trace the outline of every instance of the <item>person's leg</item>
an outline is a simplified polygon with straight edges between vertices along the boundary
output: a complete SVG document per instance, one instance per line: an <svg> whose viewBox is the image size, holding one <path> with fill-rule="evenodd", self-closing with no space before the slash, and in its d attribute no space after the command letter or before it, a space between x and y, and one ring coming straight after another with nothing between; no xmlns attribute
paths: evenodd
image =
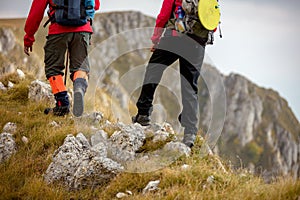
<svg viewBox="0 0 300 200"><path fill-rule="evenodd" d="M203 62L204 52L204 48L200 47L200 49L196 48L192 50L197 53L191 57L187 58L188 62L185 58L180 58L181 87L182 101L183 108L181 113L179 117L179 121L184 128L184 134L183 143L190 147L194 146L194 142L198 130L197 125L198 127L198 115L199 111L198 94L198 79L200 75L200 70Z"/></svg>
<svg viewBox="0 0 300 200"><path fill-rule="evenodd" d="M86 92L88 86L88 82L87 78L84 78L84 73L86 77L87 76L85 72L81 71L77 71L73 74L75 74L73 84L74 101L73 108L73 114L77 117L81 116L83 114L84 108L84 96ZM80 76L81 74L83 76ZM78 74L79 76L77 76Z"/></svg>
<svg viewBox="0 0 300 200"><path fill-rule="evenodd" d="M51 35L47 36L47 41L44 47L45 55L45 60L44 58L45 66L45 72L46 76L50 83L56 102L56 106L52 109L46 109L44 114L48 114L51 110L54 115L63 116L69 113L69 101L66 88L63 82L63 77L64 73L63 71L65 68L64 63L66 48L67 50L66 34L59 34L57 35Z"/></svg>
<svg viewBox="0 0 300 200"><path fill-rule="evenodd" d="M133 118L133 122L137 122L143 125L149 125L150 121L150 116L152 112L153 108L153 100L155 91L161 79L163 73L165 69L175 61L178 59L178 56L170 52L164 50L158 49L156 49L153 53L151 57L147 66L143 84L141 92L138 100L136 104L138 109L138 115Z"/></svg>
<svg viewBox="0 0 300 200"><path fill-rule="evenodd" d="M73 37L69 43L70 65L70 71L71 75L70 75L73 82L74 101L73 110L73 114L78 117L82 115L84 110L84 96L86 92L88 85L88 74L90 70L90 68L88 58L88 51L89 41L91 36L90 33L73 33Z"/></svg>
<svg viewBox="0 0 300 200"><path fill-rule="evenodd" d="M56 76L52 76L48 79L50 83L51 89L52 87L52 92L54 95L56 102L56 106L52 109L47 109L44 114L48 114L51 110L52 111L54 115L61 116L63 116L69 113L69 106L70 108L69 100L66 88L63 82L63 78L62 75L58 75Z"/></svg>

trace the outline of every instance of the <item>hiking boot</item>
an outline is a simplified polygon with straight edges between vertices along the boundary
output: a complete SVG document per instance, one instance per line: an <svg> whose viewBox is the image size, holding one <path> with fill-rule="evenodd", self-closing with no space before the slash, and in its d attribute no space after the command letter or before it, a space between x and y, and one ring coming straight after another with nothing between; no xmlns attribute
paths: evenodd
<svg viewBox="0 0 300 200"><path fill-rule="evenodd" d="M54 95L56 102L56 106L53 108L48 108L44 110L44 114L54 113L52 114L58 116L63 116L69 114L70 110L69 109L70 106L68 96L66 91L62 92L60 92Z"/></svg>
<svg viewBox="0 0 300 200"><path fill-rule="evenodd" d="M196 135L194 134L184 134L184 136L182 142L183 143L190 148L192 148L194 146L194 142L196 138Z"/></svg>
<svg viewBox="0 0 300 200"><path fill-rule="evenodd" d="M134 123L138 123L143 126L147 126L150 125L151 120L149 116L147 115L141 115L137 114L137 115L132 117L132 122Z"/></svg>
<svg viewBox="0 0 300 200"><path fill-rule="evenodd" d="M69 106L57 106L53 108L53 114L57 116L64 116L68 114L69 114L70 110L69 111Z"/></svg>
<svg viewBox="0 0 300 200"><path fill-rule="evenodd" d="M78 78L74 80L73 85L74 99L73 110L73 114L77 117L81 116L83 114L84 108L84 97L88 84L86 80L87 79L82 78Z"/></svg>

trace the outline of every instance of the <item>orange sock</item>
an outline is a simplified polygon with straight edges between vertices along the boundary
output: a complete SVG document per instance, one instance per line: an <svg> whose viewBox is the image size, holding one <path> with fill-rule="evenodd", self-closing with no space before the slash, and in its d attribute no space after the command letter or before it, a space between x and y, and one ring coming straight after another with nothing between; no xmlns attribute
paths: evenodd
<svg viewBox="0 0 300 200"><path fill-rule="evenodd" d="M88 80L88 77L87 72L83 71L79 71L81 70L77 71L74 73L73 80L74 81L78 78L83 78L87 80Z"/></svg>
<svg viewBox="0 0 300 200"><path fill-rule="evenodd" d="M51 89L52 87L52 93L54 94L58 94L56 93L67 91L63 81L63 79L62 75L56 75L58 76L53 76L48 79L50 83Z"/></svg>

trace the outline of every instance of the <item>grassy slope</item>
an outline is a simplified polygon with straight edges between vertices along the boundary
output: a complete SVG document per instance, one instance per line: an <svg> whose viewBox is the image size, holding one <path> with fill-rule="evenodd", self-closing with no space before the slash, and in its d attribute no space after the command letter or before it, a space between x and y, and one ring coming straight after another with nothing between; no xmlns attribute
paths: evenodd
<svg viewBox="0 0 300 200"><path fill-rule="evenodd" d="M43 174L47 168L51 161L51 157L55 150L62 144L64 139L67 134L76 134L78 131L74 122L70 117L62 118L44 115L43 111L46 106L43 102L39 103L29 102L27 96L29 79L22 81L11 75L3 78L16 82L15 88L7 92L0 92L0 108L1 112L0 125L1 129L8 122L12 122L17 123L17 133L14 134L19 151L4 163L0 164L0 199L113 199L118 192L132 191L133 195L127 199L231 199L297 199L300 194L300 180L294 181L287 179L280 179L271 184L265 184L259 177L255 177L242 170L233 172L232 170L227 175L219 168L215 157L199 157L199 146L194 148L192 156L188 158L181 158L170 166L154 172L138 174L132 173L124 173L119 175L109 183L95 188L89 188L79 191L68 191L58 185L46 185L43 179ZM158 179L161 181L159 185L160 189L158 192L142 195L142 190L149 181ZM60 123L60 127L53 127L48 124L54 120ZM206 180L212 174L215 178L214 183L208 184ZM190 165L189 170L182 170L181 167L184 163ZM29 139L29 143L25 144L21 139L24 135ZM204 189L204 185L208 186Z"/></svg>

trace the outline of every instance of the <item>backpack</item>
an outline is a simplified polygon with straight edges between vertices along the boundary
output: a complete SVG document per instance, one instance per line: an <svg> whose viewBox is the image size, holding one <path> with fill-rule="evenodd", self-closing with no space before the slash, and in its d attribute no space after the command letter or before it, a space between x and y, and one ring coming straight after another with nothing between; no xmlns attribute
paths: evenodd
<svg viewBox="0 0 300 200"><path fill-rule="evenodd" d="M198 9L198 5L200 0L174 0L177 2L181 2L181 6L184 12L183 22L185 27L185 31L179 31L182 33L188 33L196 35L202 38L207 39L207 44L213 44L214 36L214 30L211 30L205 27L199 18ZM175 18L177 13L178 9L179 8L175 8L174 14ZM176 20L178 20L179 19L175 19L175 30L176 28Z"/></svg>
<svg viewBox="0 0 300 200"><path fill-rule="evenodd" d="M51 20L51 22L55 22L61 25L66 26L80 26L85 25L89 20L92 25L92 19L94 18L95 10L94 11L95 1L93 0L52 0L52 4L51 2L50 5L52 12L48 12L49 18L49 20L45 23L44 28Z"/></svg>

